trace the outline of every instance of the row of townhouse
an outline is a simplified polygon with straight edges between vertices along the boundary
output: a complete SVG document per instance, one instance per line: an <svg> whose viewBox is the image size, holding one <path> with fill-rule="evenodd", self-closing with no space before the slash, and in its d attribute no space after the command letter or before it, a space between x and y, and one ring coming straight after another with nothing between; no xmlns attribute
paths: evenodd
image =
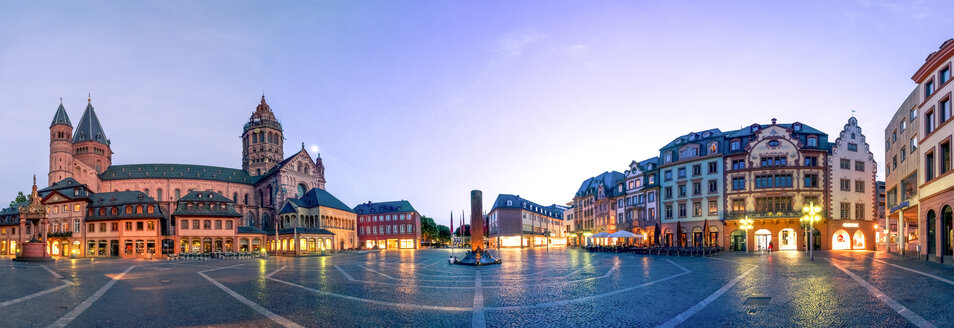
<svg viewBox="0 0 954 328"><path fill-rule="evenodd" d="M822 220L814 224L814 247L820 249L874 249L878 237L877 165L855 117L850 117L834 142L829 142L827 134L800 122L757 124L726 132L710 129L679 136L661 148L658 155L642 161L633 161L624 172L610 171L584 180L566 211L569 245L612 244L622 242L618 239L592 237L623 230L631 232L637 237L628 241L644 245L685 246L712 246L735 250L773 248L784 250L807 249L809 228L802 220L802 207L813 205L822 209ZM743 220L752 220L751 231L743 230Z"/></svg>

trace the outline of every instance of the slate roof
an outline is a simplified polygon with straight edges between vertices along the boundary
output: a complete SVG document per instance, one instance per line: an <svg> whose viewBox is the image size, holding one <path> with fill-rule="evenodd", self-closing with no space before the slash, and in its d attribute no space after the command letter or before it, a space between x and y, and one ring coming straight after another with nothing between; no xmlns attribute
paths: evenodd
<svg viewBox="0 0 954 328"><path fill-rule="evenodd" d="M89 191L87 186L70 177L68 177L48 187L38 190L39 197L44 198L54 191L58 192L62 195L69 199L85 199L94 193ZM78 187L78 194L74 194L74 189Z"/></svg>
<svg viewBox="0 0 954 328"><path fill-rule="evenodd" d="M334 233L328 230L320 228L288 228L279 230L279 235L284 235L293 234L297 232L297 234L316 234L335 235Z"/></svg>
<svg viewBox="0 0 954 328"><path fill-rule="evenodd" d="M306 195L299 198L288 198L279 213L291 213L295 212L295 207L315 208L320 206L332 208L348 212L355 213L353 209L346 205L334 196L325 190L317 188L313 188L304 194Z"/></svg>
<svg viewBox="0 0 954 328"><path fill-rule="evenodd" d="M672 141L666 145L661 148L662 149L674 147L683 145L687 143L701 143L709 140L721 137L724 135L722 131L716 128L697 132L692 132L682 136L676 138Z"/></svg>
<svg viewBox="0 0 954 328"><path fill-rule="evenodd" d="M658 157L653 157L649 159L647 159L637 163L641 171L645 172L648 171L657 170L659 167L659 157L657 156ZM655 168L649 169L648 167L649 164L654 164Z"/></svg>
<svg viewBox="0 0 954 328"><path fill-rule="evenodd" d="M108 169L98 176L103 180L144 179L152 178L159 179L196 179L237 183L247 184L251 185L259 181L263 176L251 176L243 170L238 169L199 165L177 164L131 164L129 165L112 165Z"/></svg>
<svg viewBox="0 0 954 328"><path fill-rule="evenodd" d="M617 171L613 171L611 172L605 172L595 177L586 179L581 185L576 194L577 196L581 196L589 194L595 194L602 183L606 196L612 196L616 191L616 184L625 179L625 175Z"/></svg>
<svg viewBox="0 0 954 328"><path fill-rule="evenodd" d="M192 191L183 196L178 200L181 202L183 201L188 202L216 202L233 203L233 200L222 195L216 192L209 190L204 191Z"/></svg>
<svg viewBox="0 0 954 328"><path fill-rule="evenodd" d="M563 218L563 212L566 208L555 204L548 206L543 206L523 198L518 195L504 194L499 194L494 203L491 209L491 212L498 208L510 208L525 209L532 212L546 216L562 220ZM506 202L510 200L510 205Z"/></svg>
<svg viewBox="0 0 954 328"><path fill-rule="evenodd" d="M118 192L106 192L93 194L90 198L90 203L87 208L92 210L93 216L88 215L86 221L90 221L123 218L157 218L163 216L161 207L159 207L156 200L142 192L138 191L122 191ZM142 213L135 213L125 214L125 206L142 205L146 206L150 205L154 206L154 213L148 213L145 208ZM107 208L106 214L102 216L99 215L98 209L103 207ZM113 206L118 209L117 215L113 215L110 210Z"/></svg>
<svg viewBox="0 0 954 328"><path fill-rule="evenodd" d="M265 234L267 233L263 230L256 227L250 226L240 226L238 227L237 228L237 233L242 234Z"/></svg>
<svg viewBox="0 0 954 328"><path fill-rule="evenodd" d="M745 136L753 136L755 131L751 129L756 125L754 124L738 130L729 131L725 133L725 138L733 138ZM827 134L803 123L797 123L801 125L801 131L794 131L795 133L810 134L823 135L827 136ZM789 124L775 124L778 126L788 129L793 129L793 123ZM772 124L759 124L759 130L772 126Z"/></svg>
<svg viewBox="0 0 954 328"><path fill-rule="evenodd" d="M66 125L72 128L72 125L69 118L67 113L61 101L55 113L54 117L51 123L50 127L52 127L59 124Z"/></svg>
<svg viewBox="0 0 954 328"><path fill-rule="evenodd" d="M19 218L20 207L29 205L29 201L25 201L14 204L14 206L5 208L0 211L0 225L15 225L19 224Z"/></svg>
<svg viewBox="0 0 954 328"><path fill-rule="evenodd" d="M379 202L375 203L371 202L357 205L352 211L359 214L388 213L401 212L417 212L407 200L402 200L400 201Z"/></svg>
<svg viewBox="0 0 954 328"><path fill-rule="evenodd" d="M86 108L73 135L73 144L86 141L93 141L101 143L108 146L110 142L105 133L96 115L92 105L89 102Z"/></svg>

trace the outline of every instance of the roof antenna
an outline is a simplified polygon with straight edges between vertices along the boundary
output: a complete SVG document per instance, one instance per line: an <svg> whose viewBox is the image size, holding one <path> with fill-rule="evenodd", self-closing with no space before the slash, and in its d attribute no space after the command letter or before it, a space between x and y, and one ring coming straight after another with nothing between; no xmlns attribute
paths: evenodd
<svg viewBox="0 0 954 328"><path fill-rule="evenodd" d="M91 102L91 93L88 93L88 102Z"/></svg>

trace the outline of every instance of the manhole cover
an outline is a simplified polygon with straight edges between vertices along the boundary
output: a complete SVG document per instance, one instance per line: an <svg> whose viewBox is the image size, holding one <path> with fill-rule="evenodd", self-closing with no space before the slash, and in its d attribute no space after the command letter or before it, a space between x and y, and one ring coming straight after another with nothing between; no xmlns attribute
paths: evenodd
<svg viewBox="0 0 954 328"><path fill-rule="evenodd" d="M159 280L160 283L165 284L171 283L171 280L162 279L164 280Z"/></svg>
<svg viewBox="0 0 954 328"><path fill-rule="evenodd" d="M743 305L765 306L769 304L772 298L770 297L749 297L744 301Z"/></svg>

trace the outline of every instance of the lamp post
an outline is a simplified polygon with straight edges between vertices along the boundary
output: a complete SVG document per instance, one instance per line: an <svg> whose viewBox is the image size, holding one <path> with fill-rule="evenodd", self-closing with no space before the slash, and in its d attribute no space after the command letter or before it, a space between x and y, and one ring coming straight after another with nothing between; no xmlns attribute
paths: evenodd
<svg viewBox="0 0 954 328"><path fill-rule="evenodd" d="M749 251L748 242L748 230L752 229L754 221L746 216L744 219L740 220L740 228L744 230L745 232L745 245L746 253L750 252Z"/></svg>
<svg viewBox="0 0 954 328"><path fill-rule="evenodd" d="M803 222L807 222L809 226L809 248L810 260L813 261L813 239L814 235L813 222L822 220L820 214L823 209L819 206L815 206L812 201L810 204L803 207L802 211L804 215L802 216L801 221Z"/></svg>

